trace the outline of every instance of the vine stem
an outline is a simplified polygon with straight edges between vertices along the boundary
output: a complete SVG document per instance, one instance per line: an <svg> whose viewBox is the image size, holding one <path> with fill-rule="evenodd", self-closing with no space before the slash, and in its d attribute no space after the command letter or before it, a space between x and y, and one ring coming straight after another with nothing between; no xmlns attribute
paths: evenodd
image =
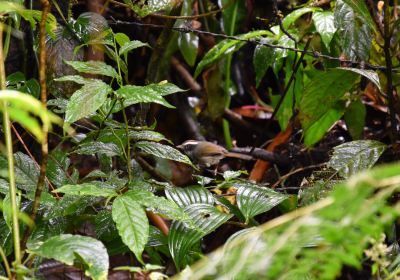
<svg viewBox="0 0 400 280"><path fill-rule="evenodd" d="M11 204L12 220L12 228L14 248L14 252L15 260L14 264L17 266L21 264L21 254L20 237L18 217L18 213L19 211L17 203L17 190L15 182L14 164L14 160L12 142L10 122L8 110L8 105L5 101L2 103L3 111L3 127L4 131L8 164L9 183L10 189L9 188ZM5 59L3 51L3 25L4 24L0 23L0 89L5 91L6 87L6 80L5 67L4 63Z"/></svg>
<svg viewBox="0 0 400 280"><path fill-rule="evenodd" d="M46 48L45 44L46 36L46 23L48 15L50 8L50 4L48 0L41 0L42 8L42 17L39 26L39 73L40 93L40 97L43 108L43 110L47 110L47 98L46 75ZM35 195L32 208L31 214L30 216L33 222L35 222L37 214L40 204L41 195L43 191L45 183L47 165L48 157L48 134L49 128L47 122L43 122L42 128L43 140L41 144L41 157L40 171L36 187ZM33 228L28 228L25 233L22 242L23 248L25 247L27 240L32 232Z"/></svg>

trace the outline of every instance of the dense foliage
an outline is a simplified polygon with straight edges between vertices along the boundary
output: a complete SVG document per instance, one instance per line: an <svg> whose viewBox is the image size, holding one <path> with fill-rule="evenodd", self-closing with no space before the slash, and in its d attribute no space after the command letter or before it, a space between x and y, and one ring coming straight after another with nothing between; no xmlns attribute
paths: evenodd
<svg viewBox="0 0 400 280"><path fill-rule="evenodd" d="M1 278L36 279L50 277L51 258L63 269L74 266L78 272L94 279L106 279L119 273L133 279L161 279L172 277L179 279L335 279L342 276L348 279L397 279L400 275L400 260L397 232L400 210L398 202L399 174L398 160L400 61L398 7L389 1L338 0L334 1L298 1L213 0L91 1L33 1L0 1L0 107L3 117L1 126L4 137L0 157L0 271ZM237 155L231 159L224 159L213 171L198 165L199 161L176 145L190 138L202 141L215 139ZM253 158L248 162L239 161L237 154Z"/></svg>

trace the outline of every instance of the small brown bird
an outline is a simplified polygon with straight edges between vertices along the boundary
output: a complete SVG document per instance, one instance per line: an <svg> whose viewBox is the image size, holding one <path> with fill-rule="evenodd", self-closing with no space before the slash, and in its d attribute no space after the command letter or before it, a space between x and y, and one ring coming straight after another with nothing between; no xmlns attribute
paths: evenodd
<svg viewBox="0 0 400 280"><path fill-rule="evenodd" d="M228 151L223 147L213 143L206 141L188 140L183 143L176 148L180 149L196 163L203 167L208 167L217 165L222 159L227 157L243 159L244 160L252 160L252 156L237 153L233 153Z"/></svg>

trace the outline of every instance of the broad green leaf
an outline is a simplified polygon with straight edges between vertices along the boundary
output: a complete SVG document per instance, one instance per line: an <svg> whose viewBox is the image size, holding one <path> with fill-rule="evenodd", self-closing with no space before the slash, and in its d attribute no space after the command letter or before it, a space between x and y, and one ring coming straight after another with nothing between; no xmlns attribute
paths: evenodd
<svg viewBox="0 0 400 280"><path fill-rule="evenodd" d="M124 107L139 103L148 103L152 102L160 104L165 106L169 108L175 108L163 98L163 96L178 92L182 92L183 90L172 84L168 83L160 83L158 84L152 84L145 86L136 86L130 85L124 86L117 90L116 93L119 97L124 99Z"/></svg>
<svg viewBox="0 0 400 280"><path fill-rule="evenodd" d="M33 231L27 242L27 247L31 249L36 249L40 247L45 241L52 237L58 236L62 234L67 231L68 224L66 219L58 217L50 222L41 220L37 220Z"/></svg>
<svg viewBox="0 0 400 280"><path fill-rule="evenodd" d="M140 140L144 140L156 142L164 141L171 142L165 136L158 132L151 130L132 130L130 131L129 132L129 138L132 140L136 141Z"/></svg>
<svg viewBox="0 0 400 280"><path fill-rule="evenodd" d="M178 40L177 42L181 53L186 62L189 66L194 66L197 57L199 41L199 37L195 34L190 32L186 33L180 32L178 36ZM182 27L181 28L185 27L185 23L184 22L178 27ZM189 1L184 1L184 3L189 3Z"/></svg>
<svg viewBox="0 0 400 280"><path fill-rule="evenodd" d="M121 46L120 50L119 51L119 56L124 55L128 53L134 49L146 46L147 47L151 47L146 43L144 43L140 41L136 40L132 41L130 41Z"/></svg>
<svg viewBox="0 0 400 280"><path fill-rule="evenodd" d="M347 182L335 186L330 196L298 211L281 216L260 226L237 233L231 238L226 246L215 251L187 270L178 275L178 279L189 279L193 280L208 279L335 279L342 272L344 267L352 267L361 269L365 259L364 253L366 248L371 248L371 243L364 238L379 238L399 216L399 205L393 206L392 194L398 191L400 168L398 164L375 169L353 177Z"/></svg>
<svg viewBox="0 0 400 280"><path fill-rule="evenodd" d="M4 195L7 195L9 192L9 182L7 180L0 178L0 193ZM7 172L9 171L3 170ZM5 169L7 169L6 167Z"/></svg>
<svg viewBox="0 0 400 280"><path fill-rule="evenodd" d="M3 249L6 256L10 255L13 251L13 238L11 230L9 228L4 220L0 220L0 245L2 249Z"/></svg>
<svg viewBox="0 0 400 280"><path fill-rule="evenodd" d="M109 266L109 259L106 248L104 246L101 242L91 237L67 234L64 234L52 237L42 243L40 247L36 248L28 248L29 252L45 258L54 259L68 265L73 265L75 261L80 261L84 264L85 270L85 275L96 280L106 280L107 278Z"/></svg>
<svg viewBox="0 0 400 280"><path fill-rule="evenodd" d="M94 184L88 183L82 183L84 184L70 185L65 185L61 187L54 190L53 191L53 192L58 193L62 193L71 195L82 196L94 196L107 197L116 196L117 194L113 189L103 188L100 187Z"/></svg>
<svg viewBox="0 0 400 280"><path fill-rule="evenodd" d="M190 187L181 188L177 187L169 188L165 189L165 194L168 199L173 201L181 207L183 207L194 204L205 204L214 205L215 201L213 196L210 191L205 188L201 186L188 186Z"/></svg>
<svg viewBox="0 0 400 280"><path fill-rule="evenodd" d="M357 99L357 100L351 102L351 103L346 110L344 117L348 130L353 140L358 140L362 138L362 135L365 124L366 116L366 108L364 104L363 104L361 100Z"/></svg>
<svg viewBox="0 0 400 280"><path fill-rule="evenodd" d="M293 48L295 47L295 42L285 34L285 35L279 37L277 44L279 46ZM278 60L279 60L288 56L289 54L289 50L285 49L275 48L277 49L274 49L275 58L273 59ZM274 67L275 72L280 69L276 69L276 61ZM294 36L296 40L296 36L295 34L291 34L293 38Z"/></svg>
<svg viewBox="0 0 400 280"><path fill-rule="evenodd" d="M118 43L119 47L121 47L127 43L131 42L130 41L129 37L126 34L122 33L115 33L114 36L115 41Z"/></svg>
<svg viewBox="0 0 400 280"><path fill-rule="evenodd" d="M98 141L91 141L91 142L80 144L77 149L74 150L74 153L87 155L102 154L103 154L110 157L115 156L121 156L122 154L120 147L113 143L105 143Z"/></svg>
<svg viewBox="0 0 400 280"><path fill-rule="evenodd" d="M142 206L134 199L128 195L123 195L118 197L114 201L112 211L112 217L115 222L120 236L121 236L122 240L136 256L138 260L142 261L142 253L148 240L149 232L149 223L145 212Z"/></svg>
<svg viewBox="0 0 400 280"><path fill-rule="evenodd" d="M89 83L84 84L82 88L76 91L71 97L68 103L66 111L65 121L68 123L72 123L78 120L88 116L93 113L103 105L107 98L107 95L113 90L110 86L100 80L93 80Z"/></svg>
<svg viewBox="0 0 400 280"><path fill-rule="evenodd" d="M251 183L234 183L233 185L238 188L236 194L236 199L238 207L243 214L246 219L246 223L248 223L249 219L257 215L265 212L269 210L280 203L287 198L287 195L278 193L266 187L262 187Z"/></svg>
<svg viewBox="0 0 400 280"><path fill-rule="evenodd" d="M0 199L1 209L2 213L3 211L3 218L10 230L12 229L12 216L11 203L10 196L8 193L4 198L2 202ZM17 196L17 200L18 210L20 206L20 196Z"/></svg>
<svg viewBox="0 0 400 280"><path fill-rule="evenodd" d="M340 69L341 69L354 72L358 74L363 76L376 85L380 92L383 92L382 89L380 82L379 76L375 71L371 70L362 69L354 68L342 67L337 68Z"/></svg>
<svg viewBox="0 0 400 280"><path fill-rule="evenodd" d="M353 9L349 6L342 0L338 0L336 3L334 15L335 19L335 25L339 33L339 37L342 42L343 51L346 56L346 58L356 60L368 60L371 46L372 39L372 33L370 28L366 21L356 14Z"/></svg>
<svg viewBox="0 0 400 280"><path fill-rule="evenodd" d="M365 1L361 0L341 0L344 2L354 10L361 18L364 22L366 22L371 30L376 30L376 26L374 21L370 13L369 9L366 4Z"/></svg>
<svg viewBox="0 0 400 280"><path fill-rule="evenodd" d="M223 57L223 56L236 51L245 44L244 42L235 40L223 40L216 45L210 50L206 54L197 66L195 72L194 77L196 78L204 69L210 65ZM266 35L273 35L269 31L261 30L254 31L244 34L236 36L242 39L250 39L260 37Z"/></svg>
<svg viewBox="0 0 400 280"><path fill-rule="evenodd" d="M68 75L58 78L54 79L55 81L60 82L73 82L84 85L89 83L93 83L97 81L95 79L87 78L84 77L79 75Z"/></svg>
<svg viewBox="0 0 400 280"><path fill-rule="evenodd" d="M189 66L193 66L196 60L197 55L198 51L199 39L198 35L192 32L180 32L177 36L177 44L182 55L186 62ZM192 6L192 1L183 1L181 11L181 16L188 16L192 15L193 11ZM175 23L174 27L181 28L185 28L187 23L188 22L182 19L178 19Z"/></svg>
<svg viewBox="0 0 400 280"><path fill-rule="evenodd" d="M230 219L233 215L223 213L211 205L205 204L192 204L185 207L185 211L192 219L193 224L195 225L197 229L189 228L185 223L174 221L171 226L168 238L168 244L170 252L177 268L181 268L185 263L186 256L189 251L201 238L215 230L221 225Z"/></svg>
<svg viewBox="0 0 400 280"><path fill-rule="evenodd" d="M328 50L330 50L330 43L336 31L336 29L334 23L334 17L333 12L329 11L315 11L313 14L312 18L314 22L314 24L317 30L320 35L323 42Z"/></svg>
<svg viewBox="0 0 400 280"><path fill-rule="evenodd" d="M309 147L317 143L330 129L335 123L337 121L341 118L345 110L345 106L343 102L338 102L333 106L317 120L307 128L304 132L304 141L305 145L309 146Z"/></svg>
<svg viewBox="0 0 400 280"><path fill-rule="evenodd" d="M236 1L230 2L230 0L220 0L219 3L221 8L224 7L222 11L222 23L223 29L225 34L230 35L235 35L239 29L243 26L247 16L247 9L244 1Z"/></svg>
<svg viewBox="0 0 400 280"><path fill-rule="evenodd" d="M50 152L47 166L46 173L47 178L56 186L59 187L66 184L71 184L76 183L73 179L69 174L68 169L70 165L70 160L66 153L60 149L56 149Z"/></svg>
<svg viewBox="0 0 400 280"><path fill-rule="evenodd" d="M304 92L299 107L299 116L302 126L305 131L308 129L342 98L347 91L351 88L358 77L357 74L339 69L332 69L314 76L310 82L305 87Z"/></svg>
<svg viewBox="0 0 400 280"><path fill-rule="evenodd" d="M189 158L178 150L170 146L169 146L154 142L142 141L136 143L134 147L140 150L145 153L158 157L172 160L185 163L189 165L193 165Z"/></svg>
<svg viewBox="0 0 400 280"><path fill-rule="evenodd" d="M30 23L32 29L35 30L36 26L41 20L42 16L42 12L38 10L24 9L20 10L17 10L17 13L23 18ZM46 33L50 35L53 39L57 37L55 33L57 29L57 21L53 14L49 13L47 17L45 28L46 29Z"/></svg>
<svg viewBox="0 0 400 280"><path fill-rule="evenodd" d="M387 146L380 142L372 140L358 140L356 141L348 142L335 147L333 154L331 158L327 164L327 166L332 168L339 172L342 177L347 178L363 170L371 168L376 162L384 151L386 150Z"/></svg>
<svg viewBox="0 0 400 280"><path fill-rule="evenodd" d="M4 2L0 2L0 13L3 14L24 10L24 6L13 2L14 1L2 1Z"/></svg>
<svg viewBox="0 0 400 280"><path fill-rule="evenodd" d="M24 190L28 192L36 190L37 181L39 176L39 166L28 156L20 152L14 154L15 181L18 188ZM8 178L8 165L6 157L0 157L0 173L2 178Z"/></svg>
<svg viewBox="0 0 400 280"><path fill-rule="evenodd" d="M133 189L124 194L129 197L150 211L164 215L169 218L175 220L179 220L188 221L189 219L188 215L176 204L172 201L168 200L163 197L159 197L153 194L152 192L141 189Z"/></svg>
<svg viewBox="0 0 400 280"><path fill-rule="evenodd" d="M9 107L11 108L8 108L8 112L11 120L17 122L26 129L30 131L40 143L43 141L44 137L42 133L42 129L37 119L31 116L28 111L22 109ZM1 111L4 108L0 105Z"/></svg>
<svg viewBox="0 0 400 280"><path fill-rule="evenodd" d="M215 196L215 199L218 205L222 205L224 207L229 210L229 212L237 217L241 222L245 223L246 219L243 214L237 206L232 204L228 199L223 196Z"/></svg>
<svg viewBox="0 0 400 280"><path fill-rule="evenodd" d="M286 15L282 22L283 27L287 30L290 26L292 24L300 17L307 13L308 13L316 11L321 11L321 8L309 7L302 7L304 8L297 9L290 13L291 14Z"/></svg>
<svg viewBox="0 0 400 280"><path fill-rule="evenodd" d="M8 111L9 109L10 118L21 123L25 128L31 131L40 143L43 139L43 137L40 126L37 121L34 117L30 116L31 114L40 118L41 122L47 124L48 127L51 128L52 123L60 125L62 124L62 120L57 116L44 108L40 101L28 94L23 93L13 90L0 90L0 110L3 110L3 101L7 102L9 106Z"/></svg>
<svg viewBox="0 0 400 280"><path fill-rule="evenodd" d="M255 77L256 81L256 87L258 87L261 81L269 67L271 67L274 61L275 56L275 52L273 48L265 47L267 46L257 45L255 49L253 57L253 62L254 68L256 75ZM271 44L273 43L273 39L265 38L267 39L262 39L261 42L263 42Z"/></svg>
<svg viewBox="0 0 400 280"><path fill-rule="evenodd" d="M110 241L116 238L117 237L118 239L118 232L115 223L112 218L112 214L111 211L105 210L100 210L96 215L94 221L96 236L98 238L104 241Z"/></svg>
<svg viewBox="0 0 400 280"><path fill-rule="evenodd" d="M117 78L118 74L115 69L111 66L101 61L65 61L65 63L69 65L79 72L84 73L97 75L101 75L108 76L113 78Z"/></svg>
<svg viewBox="0 0 400 280"><path fill-rule="evenodd" d="M28 191L34 191L36 188L37 182L39 175L39 167L28 155L18 152L14 154L15 175L18 188Z"/></svg>

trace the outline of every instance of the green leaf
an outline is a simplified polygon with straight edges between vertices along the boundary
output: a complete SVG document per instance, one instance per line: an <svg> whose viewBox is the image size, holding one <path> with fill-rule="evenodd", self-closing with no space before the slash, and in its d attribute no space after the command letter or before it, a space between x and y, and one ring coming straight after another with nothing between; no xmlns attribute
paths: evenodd
<svg viewBox="0 0 400 280"><path fill-rule="evenodd" d="M65 120L68 123L72 123L78 120L88 116L93 113L101 107L106 100L109 93L112 92L112 88L108 85L100 80L92 80L91 82L84 84L84 86L73 94L70 99L67 106Z"/></svg>
<svg viewBox="0 0 400 280"><path fill-rule="evenodd" d="M358 77L357 75L350 72L339 69L332 69L314 76L311 80L305 87L304 92L299 107L299 116L303 129L306 131L342 98L347 91L351 88Z"/></svg>
<svg viewBox="0 0 400 280"><path fill-rule="evenodd" d="M25 9L21 9L23 10L17 10L16 12L23 18L30 23L32 29L35 30L36 26L36 24L40 22L42 17L42 12L37 10ZM46 33L50 35L52 39L56 38L56 36L55 32L57 29L57 21L55 17L51 14L49 13L47 18L45 27L46 31Z"/></svg>
<svg viewBox="0 0 400 280"><path fill-rule="evenodd" d="M62 121L59 117L45 109L40 101L28 94L23 93L13 90L0 90L0 110L3 110L4 101L8 103L8 108L11 119L20 122L24 127L32 132L40 143L43 139L42 132L40 126L35 118L30 115L38 116L43 124L44 122L50 128L53 123L61 125Z"/></svg>
<svg viewBox="0 0 400 280"><path fill-rule="evenodd" d="M271 67L274 61L275 56L275 52L273 48L265 47L267 46L257 45L255 49L253 59L253 63L256 75L256 87L258 87L261 81L269 67ZM266 43L272 44L273 40L268 38L264 39L262 39L261 42Z"/></svg>
<svg viewBox="0 0 400 280"><path fill-rule="evenodd" d="M140 150L145 153L158 157L172 160L185 163L189 165L193 165L189 158L178 150L170 146L165 145L158 143L145 141L141 141L136 143L134 147Z"/></svg>
<svg viewBox="0 0 400 280"><path fill-rule="evenodd" d="M146 47L150 47L147 43L143 43L143 42L137 40L133 40L133 41L126 42L126 43L122 45L119 51L119 56L124 55L128 53L134 49L146 46Z"/></svg>
<svg viewBox="0 0 400 280"><path fill-rule="evenodd" d="M386 145L380 142L372 140L358 140L356 141L348 142L335 147L333 154L331 158L327 164L327 166L332 168L339 172L342 177L347 178L361 171L372 167L386 149L387 147Z"/></svg>
<svg viewBox="0 0 400 280"><path fill-rule="evenodd" d="M382 89L380 82L379 76L375 71L371 70L362 69L354 68L342 67L337 68L340 69L341 69L354 72L358 74L363 76L376 85L380 92L383 92Z"/></svg>
<svg viewBox="0 0 400 280"><path fill-rule="evenodd" d="M190 228L183 223L174 221L171 226L168 238L168 246L176 266L179 270L185 263L185 260L189 251L201 238L215 230L221 225L230 219L233 215L223 213L211 205L205 204L194 204L185 207L185 211L192 219L193 224L198 228L196 229Z"/></svg>
<svg viewBox="0 0 400 280"><path fill-rule="evenodd" d="M361 18L355 13L353 9L342 0L338 0L336 3L334 15L335 19L335 26L337 27L342 43L343 51L346 56L346 58L356 60L368 60L372 39L372 33L370 27L366 23L366 21Z"/></svg>
<svg viewBox="0 0 400 280"><path fill-rule="evenodd" d="M365 1L361 0L341 0L344 2L349 6L360 16L364 23L365 22L366 22L371 30L376 30L376 26L374 21L366 4Z"/></svg>
<svg viewBox="0 0 400 280"><path fill-rule="evenodd" d="M101 242L91 237L67 234L64 234L52 237L45 241L37 248L28 248L29 252L45 258L54 259L68 265L73 265L75 261L81 261L85 267L85 275L97 280L106 280L107 278L109 266L109 259L106 248L104 246Z"/></svg>
<svg viewBox="0 0 400 280"><path fill-rule="evenodd" d="M37 182L39 175L39 167L28 155L18 152L14 154L15 175L16 179L16 183L18 186L20 188L27 191L34 191L36 188Z"/></svg>
<svg viewBox="0 0 400 280"><path fill-rule="evenodd" d="M142 253L148 240L149 232L149 223L145 212L142 206L133 198L128 195L123 195L116 198L113 204L112 213L113 220L115 221L120 237L121 235L122 240L142 263Z"/></svg>
<svg viewBox="0 0 400 280"><path fill-rule="evenodd" d="M247 183L234 183L234 186L238 188L236 194L236 198L238 207L243 214L246 219L245 223L248 223L249 219L257 215L265 212L271 209L275 206L279 204L288 197L287 195L281 194L276 192L271 189L254 184L245 182Z"/></svg>
<svg viewBox="0 0 400 280"><path fill-rule="evenodd" d="M189 221L189 216L179 206L172 201L168 200L165 198L156 196L151 192L145 190L139 189L135 189L127 192L125 195L128 196L147 209L153 212L158 213L164 215L169 218L174 220Z"/></svg>
<svg viewBox="0 0 400 280"><path fill-rule="evenodd" d="M195 72L194 77L196 78L204 69L210 65L223 57L223 56L234 52L244 45L244 42L235 40L223 40L216 45L210 50L206 54L197 66ZM265 35L273 35L268 31L263 30L259 30L236 36L239 38L244 39L250 39L258 37Z"/></svg>
<svg viewBox="0 0 400 280"><path fill-rule="evenodd" d="M197 57L199 41L199 37L193 33L186 33L180 32L178 36L178 40L177 42L181 53L186 62L189 66L194 66ZM183 21L182 25L177 26L182 28L185 27L185 23ZM184 1L184 3L189 3L188 1Z"/></svg>
<svg viewBox="0 0 400 280"><path fill-rule="evenodd" d="M129 138L132 140L136 141L140 140L144 140L156 142L164 141L171 142L165 136L158 132L151 130L132 130L130 131L129 132Z"/></svg>
<svg viewBox="0 0 400 280"><path fill-rule="evenodd" d="M292 24L299 18L305 14L308 13L316 11L321 11L322 9L320 8L308 7L305 7L298 9L285 16L285 17L282 21L282 23L283 27L287 30L290 26Z"/></svg>
<svg viewBox="0 0 400 280"><path fill-rule="evenodd" d="M115 69L111 66L101 61L65 61L65 63L69 65L79 72L90 74L99 75L109 76L110 77L115 78L119 75L118 74Z"/></svg>
<svg viewBox="0 0 400 280"><path fill-rule="evenodd" d="M230 2L230 0L223 0L219 2L221 8L224 7L222 10L222 23L223 29L225 34L230 35L235 35L240 27L243 26L245 20L247 16L247 11L245 1L238 1Z"/></svg>
<svg viewBox="0 0 400 280"><path fill-rule="evenodd" d="M399 207L393 205L393 194L397 192L399 184L400 165L396 164L379 168L353 177L348 182L335 186L330 196L310 206L280 217L256 228L247 229L230 238L227 245L215 251L199 263L182 272L177 279L189 279L193 280L208 279L334 279L342 272L344 267L353 267L360 270L365 260L365 248L371 248L370 238L379 238L399 217Z"/></svg>
<svg viewBox="0 0 400 280"><path fill-rule="evenodd" d="M98 141L91 141L93 142L84 143L79 145L77 149L74 150L74 153L86 155L103 154L110 157L115 156L119 156L123 155L121 150L117 144L111 143L105 143Z"/></svg>
<svg viewBox="0 0 400 280"><path fill-rule="evenodd" d="M115 223L112 218L112 214L111 211L105 210L100 210L96 215L94 221L96 236L98 238L104 241L110 241L116 238L117 237L118 239L118 232Z"/></svg>
<svg viewBox="0 0 400 280"><path fill-rule="evenodd" d="M357 99L357 100L351 102L351 103L346 110L344 117L348 130L353 140L358 140L362 138L362 135L365 124L366 114L366 108L364 104L363 104L361 100Z"/></svg>
<svg viewBox="0 0 400 280"><path fill-rule="evenodd" d="M128 36L124 33L115 33L114 36L115 41L118 43L119 47L121 47L125 44L130 42L130 40Z"/></svg>
<svg viewBox="0 0 400 280"><path fill-rule="evenodd" d="M79 75L68 75L58 78L54 79L55 81L60 82L75 82L75 83L84 85L89 83L93 83L96 82L96 79L86 78Z"/></svg>
<svg viewBox="0 0 400 280"><path fill-rule="evenodd" d="M337 102L333 107L329 108L327 112L325 113L317 120L307 128L304 132L304 141L305 145L310 147L318 142L329 130L335 123L337 121L342 117L345 110L345 106L343 102Z"/></svg>
<svg viewBox="0 0 400 280"><path fill-rule="evenodd" d="M103 188L100 187L94 184L88 183L82 183L84 184L69 185L65 185L61 187L54 190L53 191L53 192L58 193L62 193L71 195L82 196L92 196L109 197L116 196L117 194L113 189Z"/></svg>
<svg viewBox="0 0 400 280"><path fill-rule="evenodd" d="M4 14L12 12L24 10L24 6L13 2L14 1L2 1L4 2L0 2L0 13Z"/></svg>
<svg viewBox="0 0 400 280"><path fill-rule="evenodd" d="M214 205L215 200L212 194L205 188L201 186L188 186L190 187L180 188L177 187L173 188L169 188L165 189L165 193L166 197L174 202L181 207L183 207L194 204L205 204Z"/></svg>
<svg viewBox="0 0 400 280"><path fill-rule="evenodd" d="M62 149L57 148L50 153L46 171L46 176L55 186L59 187L66 184L71 184L75 183L72 177L68 174L68 169L70 165L70 160L66 153L61 150Z"/></svg>
<svg viewBox="0 0 400 280"><path fill-rule="evenodd" d="M6 256L10 255L13 251L13 236L11 231L4 220L2 220L4 219L0 220L0 245L2 249L3 249Z"/></svg>
<svg viewBox="0 0 400 280"><path fill-rule="evenodd" d="M130 85L124 86L117 90L116 93L119 97L124 99L124 107L139 103L148 103L152 102L160 104L165 106L169 108L175 108L164 99L163 96L178 92L185 91L170 83L160 83L158 84L152 84L145 86L136 86Z"/></svg>
<svg viewBox="0 0 400 280"><path fill-rule="evenodd" d="M313 14L312 18L314 22L314 24L317 30L320 35L323 42L328 50L330 50L330 43L336 31L336 29L334 23L334 17L333 12L329 11L315 11Z"/></svg>

